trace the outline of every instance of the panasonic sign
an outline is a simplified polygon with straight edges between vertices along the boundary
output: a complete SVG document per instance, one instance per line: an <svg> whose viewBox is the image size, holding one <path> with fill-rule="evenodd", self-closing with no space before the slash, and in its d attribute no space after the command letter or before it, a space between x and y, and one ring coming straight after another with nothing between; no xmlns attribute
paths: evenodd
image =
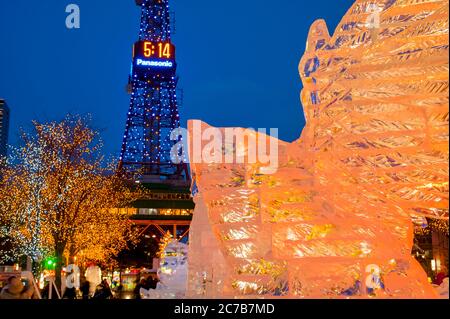
<svg viewBox="0 0 450 319"><path fill-rule="evenodd" d="M136 64L137 62L137 66L156 67L168 68L172 68L174 64L170 61L161 61L147 60L137 59Z"/></svg>

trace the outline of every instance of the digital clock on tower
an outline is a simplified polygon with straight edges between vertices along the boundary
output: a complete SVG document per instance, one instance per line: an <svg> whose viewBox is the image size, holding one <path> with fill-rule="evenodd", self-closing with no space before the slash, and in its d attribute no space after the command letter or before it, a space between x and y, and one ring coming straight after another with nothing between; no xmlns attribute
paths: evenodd
<svg viewBox="0 0 450 319"><path fill-rule="evenodd" d="M175 60L175 49L174 45L169 42L160 42L144 41L140 41L135 44L134 53L135 57L139 57L141 58L148 59Z"/></svg>

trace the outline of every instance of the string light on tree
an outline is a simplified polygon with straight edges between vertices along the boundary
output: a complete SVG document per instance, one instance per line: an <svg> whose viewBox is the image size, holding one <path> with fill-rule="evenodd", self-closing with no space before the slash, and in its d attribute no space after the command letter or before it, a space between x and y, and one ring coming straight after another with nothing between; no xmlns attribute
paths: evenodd
<svg viewBox="0 0 450 319"><path fill-rule="evenodd" d="M120 177L115 174L116 162L105 163L99 151L102 145L99 141L97 132L89 127L88 120L75 116L68 116L64 121L45 123L33 122L33 132L22 136L23 146L16 151L14 161L1 165L0 180L0 203L2 230L1 237L8 238L11 248L8 258L17 258L21 256L30 256L35 262L50 257L55 270L57 283L60 279L62 263L79 254L86 259L105 261L126 247L129 239L134 237L127 209L112 209L116 207L125 207L142 195L139 189L130 189Z"/></svg>

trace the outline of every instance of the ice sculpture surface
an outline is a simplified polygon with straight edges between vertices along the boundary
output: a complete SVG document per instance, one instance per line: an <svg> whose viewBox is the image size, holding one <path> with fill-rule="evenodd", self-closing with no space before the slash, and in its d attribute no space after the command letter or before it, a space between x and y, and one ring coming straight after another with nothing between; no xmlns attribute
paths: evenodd
<svg viewBox="0 0 450 319"><path fill-rule="evenodd" d="M311 27L305 53L298 68L304 85L301 98L307 123L299 140L292 143L279 142L279 170L273 175L260 174L260 163L227 164L207 163L191 163L198 191L191 234L189 280L187 296L211 298L219 297L244 298L262 297L273 298L436 298L437 294L428 282L425 272L411 255L413 240L413 218L420 216L448 219L448 112L448 1L417 0L357 0L346 14L331 37L323 20L316 21ZM197 138L190 122L190 140ZM247 151L245 144L235 148L235 152Z"/></svg>
<svg viewBox="0 0 450 319"><path fill-rule="evenodd" d="M187 245L176 240L173 240L167 244L161 257L160 264L158 271L158 277L160 281L158 283L156 289L150 289L148 290L141 288L140 293L143 299L181 299L185 297L187 280L187 274L188 268L187 264L188 258L188 247Z"/></svg>

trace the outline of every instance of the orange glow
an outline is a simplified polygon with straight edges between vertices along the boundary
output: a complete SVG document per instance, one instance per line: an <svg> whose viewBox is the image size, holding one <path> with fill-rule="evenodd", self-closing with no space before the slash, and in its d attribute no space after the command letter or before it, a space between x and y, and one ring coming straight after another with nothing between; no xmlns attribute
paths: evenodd
<svg viewBox="0 0 450 319"><path fill-rule="evenodd" d="M160 43L158 44L159 48L159 57L161 58L165 57L169 59L170 57L171 59L171 51L170 44L168 43Z"/></svg>
<svg viewBox="0 0 450 319"><path fill-rule="evenodd" d="M146 57L150 57L152 56L154 52L153 50L154 46L153 46L152 42L145 42L144 45L144 56Z"/></svg>
<svg viewBox="0 0 450 319"><path fill-rule="evenodd" d="M157 44L158 50L158 52L155 51L156 47L156 45L149 41L145 41L144 44L143 49L143 53L144 57L148 58L152 57L156 55L157 58L165 58L169 59L172 58L172 54L171 45L172 44L168 43L161 42Z"/></svg>
<svg viewBox="0 0 450 319"><path fill-rule="evenodd" d="M429 283L425 271L411 254L414 235L413 216L428 217L448 222L449 141L448 100L448 0L424 1L405 0L399 1L373 0L356 0L331 36L324 20L318 20L311 27L305 52L298 68L304 85L301 95L304 113L307 120L300 139L292 143L279 141L279 170L273 175L261 174L259 168L263 163L190 163L198 191L194 199L196 204L190 233L188 298L436 298L438 294ZM191 150L198 137L192 120L189 127ZM202 123L201 133L210 127ZM249 144L245 143L241 146L245 152ZM438 269L437 259L431 266ZM225 135L225 128L220 128L221 135Z"/></svg>

